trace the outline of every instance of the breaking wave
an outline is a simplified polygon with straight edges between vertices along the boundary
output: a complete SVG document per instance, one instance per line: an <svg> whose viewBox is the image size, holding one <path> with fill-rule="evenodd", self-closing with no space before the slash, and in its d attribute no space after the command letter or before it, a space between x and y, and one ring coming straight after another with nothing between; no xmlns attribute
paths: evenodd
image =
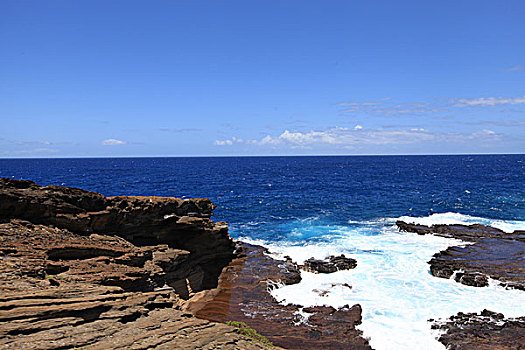
<svg viewBox="0 0 525 350"><path fill-rule="evenodd" d="M399 232L394 224L397 219L426 225L439 224L470 224L477 223L495 226L508 232L518 229L525 229L525 221L509 221L480 218L454 213L444 213L421 217L409 217L389 218L363 222L352 222L347 226L317 226L311 221L296 221L289 224L293 233L288 236L289 240L276 242L243 238L247 242L267 246L277 259L289 254L293 260L301 263L310 257L321 258L331 255L344 254L357 260L358 264L354 270L340 271L330 274L315 274L302 271L303 280L299 284L281 287L272 291L272 295L281 303L293 303L305 306L325 305L340 307L346 304L361 304L363 311L363 321L359 328L363 330L364 336L369 337L372 347L379 349L445 349L443 345L436 340L437 334L431 330L429 319L447 318L459 312L479 312L485 309L503 313L508 317L525 316L525 292L504 289L492 280L488 287L479 288L462 285L450 279L436 278L430 274L428 262L434 254L450 246L468 244L458 240L429 235L422 236L413 233Z"/></svg>

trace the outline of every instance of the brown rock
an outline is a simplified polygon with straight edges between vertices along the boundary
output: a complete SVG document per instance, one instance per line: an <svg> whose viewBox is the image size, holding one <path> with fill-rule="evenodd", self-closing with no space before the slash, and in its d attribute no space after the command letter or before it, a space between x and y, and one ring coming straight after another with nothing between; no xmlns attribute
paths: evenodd
<svg viewBox="0 0 525 350"><path fill-rule="evenodd" d="M516 350L525 348L525 317L510 319L505 318L503 314L492 312L484 309L481 313L459 313L444 321L433 321L432 328L446 331L437 339L448 348L454 349L477 350L501 350L508 349Z"/></svg>
<svg viewBox="0 0 525 350"><path fill-rule="evenodd" d="M0 182L0 222L15 219L27 220L34 224L41 224L67 230L73 233L86 236L95 233L121 237L135 246L155 246L161 244L174 248L188 251L191 256L183 266L178 266L178 273L171 274L171 282L181 296L187 298L194 292L215 287L219 273L234 257L234 244L228 234L227 223L215 223L209 219L215 206L209 199L182 199L167 197L106 197L97 193L74 188L51 186L43 187L32 182L2 178ZM48 252L48 260L66 260L98 255L115 256L122 254L122 250L95 251L103 248L80 245L73 242L68 246L61 244ZM182 267L185 272L180 272Z"/></svg>
<svg viewBox="0 0 525 350"><path fill-rule="evenodd" d="M301 277L289 278L291 259L284 262L277 261L268 257L265 248L244 243L245 256L234 260L220 275L218 287L212 292L201 292L201 299L191 298L186 307L196 313L197 317L220 322L233 321L245 322L267 338L274 344L290 349L370 349L368 342L356 328L361 322L361 307L357 305L342 308L337 310L331 307L320 306L313 308L303 308L298 305L281 305L267 292L267 288L273 288L275 282L296 283ZM306 322L298 313L302 310L312 314ZM298 273L297 267L293 273Z"/></svg>
<svg viewBox="0 0 525 350"><path fill-rule="evenodd" d="M234 242L228 236L226 224L216 224L209 220L213 206L209 200L196 200L160 199L152 197L106 198L99 194L78 189L51 186L41 187L29 181L2 179L0 183L0 263L0 349L66 349L87 347L95 349L262 349L267 348L233 332L235 328L198 319L181 310L181 305L197 291L216 284L219 272L233 257Z"/></svg>

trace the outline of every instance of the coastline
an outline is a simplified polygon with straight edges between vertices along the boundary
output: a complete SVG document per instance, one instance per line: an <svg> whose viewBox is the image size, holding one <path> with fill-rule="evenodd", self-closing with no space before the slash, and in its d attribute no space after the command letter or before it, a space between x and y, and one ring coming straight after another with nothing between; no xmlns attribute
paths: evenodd
<svg viewBox="0 0 525 350"><path fill-rule="evenodd" d="M65 341L63 332L67 329L76 345L82 344L75 332L86 332L103 342L108 340L101 328L89 328L100 322L122 336L112 340L114 346L124 346L126 330L158 326L169 319L173 328L186 324L190 330L183 334L161 334L166 344L194 333L204 335L199 340L207 343L187 346L208 346L232 342L232 348L257 348L261 346L233 333L232 328L223 324L198 321L198 317L214 321L244 321L278 345L288 348L301 348L307 343L327 349L348 346L365 349L371 348L359 329L363 313L359 305L349 305L341 308L288 306L277 303L268 290L267 281L289 280L289 285L296 283L298 270L282 261L270 258L264 248L236 242L229 237L227 224L210 221L215 206L207 199L184 200L158 197L105 197L94 192L53 186L41 187L29 181L2 179L0 209L2 236L1 244L6 268L2 284L10 287L2 297L4 314L0 321L0 330L4 332L4 346L37 346L39 337L62 335L47 346ZM511 320L485 313L479 327L485 327L497 319L512 335L512 327L522 327L524 320ZM450 332L459 329L460 316L452 325L437 324ZM18 328L6 325L13 316L17 321ZM86 313L77 312L77 308L85 302ZM253 312L261 303L264 307L258 316ZM504 337L494 347L501 346L509 340ZM427 227L430 234L439 234L439 230ZM459 343L449 335L448 344ZM471 338L469 346L481 340ZM84 344L96 345L92 339ZM34 343L26 342L29 338L36 339ZM36 315L29 310L41 310ZM468 277L458 280L464 284ZM511 241L523 242L519 237ZM464 233L466 228L455 228ZM517 282L523 282L523 274Z"/></svg>

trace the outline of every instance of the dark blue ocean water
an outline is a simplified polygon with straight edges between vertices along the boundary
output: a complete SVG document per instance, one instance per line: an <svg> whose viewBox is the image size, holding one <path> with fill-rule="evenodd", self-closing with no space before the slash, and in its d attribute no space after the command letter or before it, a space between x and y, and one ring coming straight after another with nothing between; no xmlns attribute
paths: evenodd
<svg viewBox="0 0 525 350"><path fill-rule="evenodd" d="M310 257L323 258L329 255L345 254L358 260L356 269L328 274L302 273L303 279L299 284L273 289L271 293L279 301L307 306L328 305L335 307L358 304L362 305L363 321L361 328L375 349L445 349L436 339L427 320L451 317L458 312L479 312L485 308L513 317L525 315L525 293L500 287L480 288L466 286L447 279L433 277L429 272L428 262L435 253L462 242L429 235L423 236L398 231L394 223L400 216L412 216L408 219L426 224L443 223L481 223L498 227L508 232L525 228L525 155L460 156L286 157L175 158L65 159L0 160L0 175L31 180L44 185L54 184L77 187L100 192L106 195L146 195L188 197L209 197L217 204L215 219L229 222L231 236L267 246L272 253L280 257L287 255L299 263Z"/></svg>
<svg viewBox="0 0 525 350"><path fill-rule="evenodd" d="M404 215L424 217L434 213L451 212L494 219L525 220L525 155L459 155L455 156L355 156L301 157L221 157L199 158L108 158L86 159L0 159L0 176L32 180L43 185L51 184L77 187L99 192L105 195L145 195L210 198L218 205L214 219L230 222L232 236L240 235L275 240L287 238L290 223L312 220L325 225L344 225L351 221L361 221L387 217L394 218Z"/></svg>

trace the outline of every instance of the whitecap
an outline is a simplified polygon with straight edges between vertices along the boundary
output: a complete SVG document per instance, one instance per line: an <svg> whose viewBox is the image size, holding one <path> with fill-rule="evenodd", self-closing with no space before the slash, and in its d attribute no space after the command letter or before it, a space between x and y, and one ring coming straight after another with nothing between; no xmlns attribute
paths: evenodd
<svg viewBox="0 0 525 350"><path fill-rule="evenodd" d="M506 220L485 218L472 216L453 212L448 212L444 213L435 213L428 216L422 217L401 216L401 217L391 219L391 223L397 220L401 220L406 222L424 225L428 226L440 224L446 224L450 225L457 224L469 225L474 224L480 224L495 227L504 231L504 232L511 233L516 230L525 230L525 221L513 220Z"/></svg>
<svg viewBox="0 0 525 350"><path fill-rule="evenodd" d="M306 240L291 242L271 242L258 239L246 239L251 243L262 245L269 248L273 257L282 259L286 254L299 263L311 257L322 259L330 255L344 254L357 260L358 264L355 269L327 274L302 273L303 280L297 284L274 289L270 292L279 302L299 304L304 306L329 305L335 307L358 304L363 307L363 322L359 327L370 340L371 346L377 349L445 349L436 339L438 334L430 328L429 319L447 318L459 312L479 312L485 309L503 313L507 317L525 316L525 292L514 290L506 290L492 281L488 287L479 288L462 285L451 279L436 278L430 274L428 262L435 253L450 246L469 244L458 240L429 235L421 236L414 233L399 232L393 224L394 219L378 220L375 225L339 226L319 226L313 227L305 222L304 230L318 229L321 234L333 236L319 243ZM472 220L473 217L452 213L432 214L425 222L440 223ZM342 287L347 282L352 288ZM319 290L329 291L320 295Z"/></svg>

